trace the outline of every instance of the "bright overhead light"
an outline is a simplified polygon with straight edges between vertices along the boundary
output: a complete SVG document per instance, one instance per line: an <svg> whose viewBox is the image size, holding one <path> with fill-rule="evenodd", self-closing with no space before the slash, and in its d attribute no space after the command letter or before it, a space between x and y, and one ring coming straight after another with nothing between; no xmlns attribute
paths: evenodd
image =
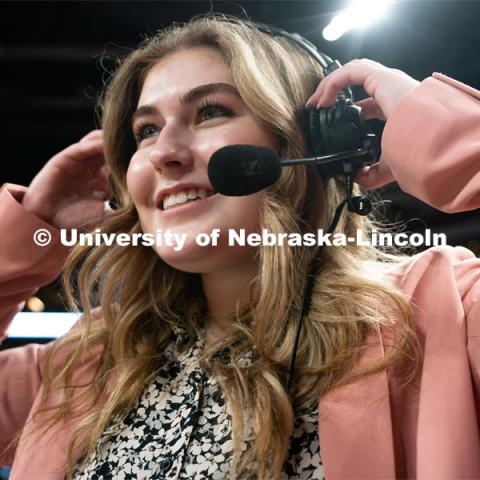
<svg viewBox="0 0 480 480"><path fill-rule="evenodd" d="M338 39L345 33L352 29L364 28L381 18L393 3L393 0L354 0L350 6L338 13L324 29L323 34L324 40L333 41Z"/></svg>

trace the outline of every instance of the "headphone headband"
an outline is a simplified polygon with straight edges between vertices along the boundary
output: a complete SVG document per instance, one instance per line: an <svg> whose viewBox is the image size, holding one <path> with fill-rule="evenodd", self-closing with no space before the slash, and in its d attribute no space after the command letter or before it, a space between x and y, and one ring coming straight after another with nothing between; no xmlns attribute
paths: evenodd
<svg viewBox="0 0 480 480"><path fill-rule="evenodd" d="M297 33L291 33L287 31L269 24L261 22L246 21L245 24L255 27L259 30L272 36L280 36L288 39L306 51L317 60L324 70L328 69L330 65L334 63L332 59L318 50L316 46Z"/></svg>
<svg viewBox="0 0 480 480"><path fill-rule="evenodd" d="M247 20L243 20L243 23L259 30L273 37L277 36L286 38L293 43L311 55L322 67L325 76L342 66L338 60L334 60L326 54L318 49L314 44L299 34L295 32L292 33L278 27L266 23ZM351 89L347 87L343 91L346 97L352 99L353 97Z"/></svg>

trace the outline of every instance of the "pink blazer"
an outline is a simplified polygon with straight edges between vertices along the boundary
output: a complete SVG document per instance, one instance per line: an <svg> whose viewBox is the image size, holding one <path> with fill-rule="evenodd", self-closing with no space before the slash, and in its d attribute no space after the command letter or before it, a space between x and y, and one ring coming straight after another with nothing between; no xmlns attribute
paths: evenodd
<svg viewBox="0 0 480 480"><path fill-rule="evenodd" d="M411 297L418 326L424 337L424 358L421 381L400 391L394 378L387 378L385 371L332 391L319 400L319 428L321 452L327 479L377 479L400 478L441 479L480 479L480 260L465 248L437 247L415 256L388 272L387 279ZM480 208L480 92L438 73L423 82L400 102L387 122L383 138L383 155L388 158L402 189L446 212ZM2 236L0 243L0 332L5 332L20 303L30 296L38 286L47 283L58 274L68 251L58 244L58 231L24 209L19 203L26 188L10 185L0 190L0 213ZM0 449L4 449L14 434L21 429L38 404L45 356L51 346L30 345L0 353ZM67 441L72 425L65 422L33 442L23 435L16 451L5 451L0 458L0 464L13 465L11 476L13 480L59 480L64 478ZM369 341L371 347L362 359L361 366L382 359L384 352L381 335L375 333ZM49 248L36 247L30 238L37 228L47 228L55 239ZM75 375L80 384L92 375L99 352L93 352Z"/></svg>

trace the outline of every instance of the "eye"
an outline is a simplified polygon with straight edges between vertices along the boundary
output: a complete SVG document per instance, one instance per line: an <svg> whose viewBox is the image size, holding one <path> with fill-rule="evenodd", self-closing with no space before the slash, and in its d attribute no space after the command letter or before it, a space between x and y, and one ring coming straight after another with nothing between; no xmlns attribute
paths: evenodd
<svg viewBox="0 0 480 480"><path fill-rule="evenodd" d="M148 123L140 123L135 125L133 129L133 133L135 138L138 144L145 139L153 136L157 133L158 129L154 124Z"/></svg>
<svg viewBox="0 0 480 480"><path fill-rule="evenodd" d="M197 117L199 122L211 120L223 116L232 116L233 112L228 108L215 101L206 100L197 107Z"/></svg>

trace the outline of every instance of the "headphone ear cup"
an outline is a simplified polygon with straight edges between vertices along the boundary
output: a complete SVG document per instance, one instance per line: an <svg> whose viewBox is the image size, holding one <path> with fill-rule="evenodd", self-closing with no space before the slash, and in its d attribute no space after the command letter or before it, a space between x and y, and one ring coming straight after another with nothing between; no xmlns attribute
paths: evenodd
<svg viewBox="0 0 480 480"><path fill-rule="evenodd" d="M320 116L325 114L323 109L308 109L303 111L303 132L310 156L319 156L323 155L324 149L322 141L322 133Z"/></svg>
<svg viewBox="0 0 480 480"><path fill-rule="evenodd" d="M312 156L321 156L354 150L361 148L368 132L368 128L361 112L361 108L353 104L352 100L342 95L340 95L334 105L326 109L308 109L303 112L303 128L305 138L309 151ZM335 167L325 167L317 166L323 178L327 178L331 176L341 174L340 169L337 173Z"/></svg>
<svg viewBox="0 0 480 480"><path fill-rule="evenodd" d="M326 155L361 148L364 135L368 132L362 116L360 108L352 104L351 100L344 97L340 96L334 105L328 108L312 109L304 110L303 116L304 134L310 153L314 156Z"/></svg>
<svg viewBox="0 0 480 480"><path fill-rule="evenodd" d="M357 135L352 136L351 127L350 122L357 124L359 120L356 116L356 111L352 112L348 111L344 102L337 102L336 104L326 109L309 109L304 111L304 133L310 153L314 156L319 156L331 154L354 149L358 147L361 143L357 141Z"/></svg>

